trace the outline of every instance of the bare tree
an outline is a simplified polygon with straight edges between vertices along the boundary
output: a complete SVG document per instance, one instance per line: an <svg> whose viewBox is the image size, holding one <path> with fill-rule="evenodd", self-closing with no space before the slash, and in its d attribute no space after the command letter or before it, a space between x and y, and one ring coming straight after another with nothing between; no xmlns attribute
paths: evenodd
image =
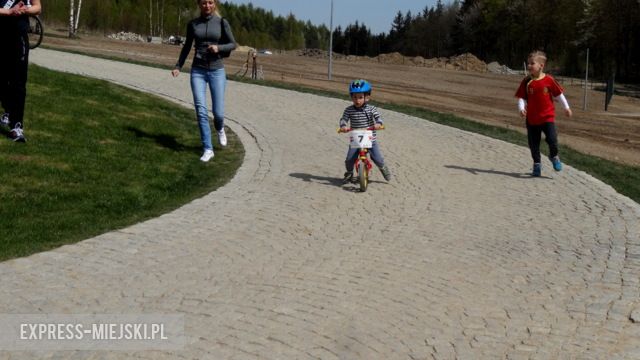
<svg viewBox="0 0 640 360"><path fill-rule="evenodd" d="M79 0L77 11L75 7L75 0L70 0L69 13L69 25L68 29L69 33L68 36L71 38L76 36L76 34L79 22L80 11L82 3L82 0Z"/></svg>
<svg viewBox="0 0 640 360"><path fill-rule="evenodd" d="M165 0L149 0L149 8L148 12L149 22L149 36L164 36L164 22L165 4ZM155 18L154 15L154 6L155 8Z"/></svg>
<svg viewBox="0 0 640 360"><path fill-rule="evenodd" d="M74 0L70 0L69 13L69 20L68 37L70 37L71 38L75 36L74 25L75 25L74 20L74 6L75 8Z"/></svg>
<svg viewBox="0 0 640 360"><path fill-rule="evenodd" d="M79 22L81 8L82 4L82 0L79 0L78 5L78 6L75 18L74 35L77 31Z"/></svg>
<svg viewBox="0 0 640 360"><path fill-rule="evenodd" d="M153 36L154 33L153 28L153 0L149 0L149 36Z"/></svg>
<svg viewBox="0 0 640 360"><path fill-rule="evenodd" d="M163 37L164 37L164 21L165 5L165 1L163 0L161 0L161 6L159 23L160 31L160 36Z"/></svg>

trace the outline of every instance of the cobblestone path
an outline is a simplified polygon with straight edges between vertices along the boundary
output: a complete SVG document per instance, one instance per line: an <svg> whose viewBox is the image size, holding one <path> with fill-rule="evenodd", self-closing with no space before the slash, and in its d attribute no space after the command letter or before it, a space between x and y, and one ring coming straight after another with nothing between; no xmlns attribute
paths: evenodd
<svg viewBox="0 0 640 360"><path fill-rule="evenodd" d="M542 178L530 179L528 149L381 109L389 129L380 134L381 147L394 177L388 184L376 170L366 194L341 184L347 139L334 131L346 101L230 81L227 91L227 125L238 134L246 149L246 160L233 180L219 190L160 217L49 252L0 263L0 314L120 314L143 313L184 315L186 342L183 350L122 352L0 352L0 358L181 359L640 359L640 325L630 319L640 320L640 206L588 175L567 165L562 173L554 173L546 161ZM191 106L188 73L173 80L168 71L39 49L31 54L33 64L113 81Z"/></svg>

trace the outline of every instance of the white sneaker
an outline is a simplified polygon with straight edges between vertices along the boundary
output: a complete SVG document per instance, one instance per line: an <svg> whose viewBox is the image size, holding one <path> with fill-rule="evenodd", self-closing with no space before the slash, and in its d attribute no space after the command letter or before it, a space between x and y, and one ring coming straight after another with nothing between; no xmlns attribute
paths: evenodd
<svg viewBox="0 0 640 360"><path fill-rule="evenodd" d="M19 123L17 124L16 124L15 128L10 131L8 135L8 136L12 141L17 142L26 142L26 138L25 138L23 130L20 123Z"/></svg>
<svg viewBox="0 0 640 360"><path fill-rule="evenodd" d="M227 140L226 135L224 129L223 129L219 131L218 132L218 136L219 144L224 147L227 146Z"/></svg>
<svg viewBox="0 0 640 360"><path fill-rule="evenodd" d="M209 161L214 157L214 153L213 150L205 150L203 154L200 159L200 161L204 162L208 162Z"/></svg>
<svg viewBox="0 0 640 360"><path fill-rule="evenodd" d="M0 115L0 125L7 127L9 126L10 122L9 118L9 114L8 113L4 113L1 117Z"/></svg>

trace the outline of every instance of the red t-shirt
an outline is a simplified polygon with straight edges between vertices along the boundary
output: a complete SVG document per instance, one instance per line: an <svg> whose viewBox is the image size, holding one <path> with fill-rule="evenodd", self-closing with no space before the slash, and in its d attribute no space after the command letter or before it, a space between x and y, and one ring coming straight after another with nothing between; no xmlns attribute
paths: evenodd
<svg viewBox="0 0 640 360"><path fill-rule="evenodd" d="M517 98L521 98L527 100L527 123L530 125L540 125L549 122L554 122L555 114L555 109L552 97L556 97L563 93L563 89L555 80L552 76L545 74L541 79L533 79L526 77L521 83L515 95Z"/></svg>

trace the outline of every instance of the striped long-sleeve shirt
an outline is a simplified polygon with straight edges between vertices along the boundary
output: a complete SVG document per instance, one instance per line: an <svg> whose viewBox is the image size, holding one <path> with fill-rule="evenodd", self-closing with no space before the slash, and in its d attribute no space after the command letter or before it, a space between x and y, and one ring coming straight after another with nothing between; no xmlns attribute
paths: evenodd
<svg viewBox="0 0 640 360"><path fill-rule="evenodd" d="M383 121L376 107L366 103L363 107L357 108L352 105L346 108L340 120L340 127L346 127L350 125L350 127L355 129L373 127L376 123L383 124Z"/></svg>

